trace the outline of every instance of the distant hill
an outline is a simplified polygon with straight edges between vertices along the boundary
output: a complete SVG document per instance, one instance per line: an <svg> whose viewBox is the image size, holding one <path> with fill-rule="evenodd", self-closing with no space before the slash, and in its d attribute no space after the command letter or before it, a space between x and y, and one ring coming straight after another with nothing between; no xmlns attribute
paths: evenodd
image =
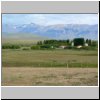
<svg viewBox="0 0 100 100"><path fill-rule="evenodd" d="M10 43L15 44L16 42L16 44L20 43L21 44L32 44L33 42L33 44L37 42L38 41L48 39L47 37L44 37L32 34L33 33L3 33L2 36L2 43L8 43L12 44Z"/></svg>
<svg viewBox="0 0 100 100"><path fill-rule="evenodd" d="M25 39L29 38L33 38L29 35L31 34L31 36L33 35L33 37L36 36L43 37L41 38L45 37L53 39L72 39L78 37L76 38L81 37L82 37L90 39L97 40L98 38L98 27L97 23L96 25L80 24L62 24L52 25L46 26L42 26L32 23L28 24L20 25L11 25L3 24L2 27L2 32L3 36L8 38L9 36L9 38L12 37L19 38L28 37ZM11 34L6 34L9 33ZM27 34L22 34L25 33ZM16 36L15 34L16 32ZM35 39L37 39L36 37Z"/></svg>

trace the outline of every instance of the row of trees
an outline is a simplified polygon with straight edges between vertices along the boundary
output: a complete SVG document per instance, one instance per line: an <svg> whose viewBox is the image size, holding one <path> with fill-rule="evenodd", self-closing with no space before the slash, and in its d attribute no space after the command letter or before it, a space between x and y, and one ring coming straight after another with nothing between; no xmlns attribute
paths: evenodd
<svg viewBox="0 0 100 100"><path fill-rule="evenodd" d="M97 46L97 41L94 41L90 39L86 39L86 40L83 38L76 38L72 40L67 39L69 40L49 40L39 41L38 40L37 45L48 45L59 46L64 45L71 46L72 42L74 43L74 46L82 45L83 47L86 42L89 46Z"/></svg>
<svg viewBox="0 0 100 100"><path fill-rule="evenodd" d="M31 49L52 49L59 48L61 46L66 46L68 50L69 49L72 49L73 48L76 46L80 45L84 47L85 49L84 44L87 43L89 47L95 47L99 44L97 43L99 42L88 39L85 40L84 38L76 38L73 40L68 40L70 39L66 40L50 40L38 41L36 45L33 45L27 48L23 48L23 50L26 50L30 48ZM19 49L23 46L19 45L5 44L3 46L2 44L2 49ZM73 42L74 46L74 47L72 45Z"/></svg>
<svg viewBox="0 0 100 100"><path fill-rule="evenodd" d="M64 45L69 44L72 42L69 40L70 39L66 40L49 40L39 41L38 40L37 45L50 44L54 45L55 44L63 45L66 44Z"/></svg>
<svg viewBox="0 0 100 100"><path fill-rule="evenodd" d="M87 42L89 46L97 46L98 44L98 42L90 39L86 39L86 44Z"/></svg>

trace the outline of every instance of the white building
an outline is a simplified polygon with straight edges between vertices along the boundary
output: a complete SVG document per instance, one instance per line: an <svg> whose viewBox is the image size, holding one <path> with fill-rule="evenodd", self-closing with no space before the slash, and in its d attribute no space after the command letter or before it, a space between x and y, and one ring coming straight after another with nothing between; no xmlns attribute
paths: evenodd
<svg viewBox="0 0 100 100"><path fill-rule="evenodd" d="M71 44L72 48L74 46L74 42L72 42Z"/></svg>
<svg viewBox="0 0 100 100"><path fill-rule="evenodd" d="M88 46L88 43L83 44L86 46Z"/></svg>

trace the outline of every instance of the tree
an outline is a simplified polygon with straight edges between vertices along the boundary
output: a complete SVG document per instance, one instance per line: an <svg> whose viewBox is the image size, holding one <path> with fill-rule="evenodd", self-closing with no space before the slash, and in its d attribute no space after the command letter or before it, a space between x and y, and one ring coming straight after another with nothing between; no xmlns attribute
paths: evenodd
<svg viewBox="0 0 100 100"><path fill-rule="evenodd" d="M38 41L37 44L38 45L42 45L42 41Z"/></svg>
<svg viewBox="0 0 100 100"><path fill-rule="evenodd" d="M90 42L88 41L90 40L86 39L86 43Z"/></svg>
<svg viewBox="0 0 100 100"><path fill-rule="evenodd" d="M97 45L97 41L92 41L91 47L92 46L96 47Z"/></svg>
<svg viewBox="0 0 100 100"><path fill-rule="evenodd" d="M74 42L74 46L76 46L80 45L84 46L84 38L76 38L72 41Z"/></svg>
<svg viewBox="0 0 100 100"><path fill-rule="evenodd" d="M88 45L91 46L92 42L90 38L88 41Z"/></svg>
<svg viewBox="0 0 100 100"><path fill-rule="evenodd" d="M68 38L67 43L68 45L70 41L70 40Z"/></svg>
<svg viewBox="0 0 100 100"><path fill-rule="evenodd" d="M40 41L39 42L38 40L37 45L40 45Z"/></svg>

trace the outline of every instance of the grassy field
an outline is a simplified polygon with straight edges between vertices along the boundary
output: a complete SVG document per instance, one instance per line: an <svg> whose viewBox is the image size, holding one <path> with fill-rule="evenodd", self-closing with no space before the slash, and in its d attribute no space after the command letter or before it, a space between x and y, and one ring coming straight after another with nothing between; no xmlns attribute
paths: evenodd
<svg viewBox="0 0 100 100"><path fill-rule="evenodd" d="M98 84L98 69L96 68L39 68L19 67L21 68L15 67L3 67L2 70L2 86L97 86Z"/></svg>
<svg viewBox="0 0 100 100"><path fill-rule="evenodd" d="M20 50L6 49L2 49L2 86L97 86L98 84L98 52L94 50L95 51L85 50L24 50L18 49Z"/></svg>
<svg viewBox="0 0 100 100"><path fill-rule="evenodd" d="M2 53L2 66L5 67L26 67L24 66L33 67L96 67L97 69L98 65L98 55L97 51L79 50L12 50L8 49L10 50L5 49L5 51L3 48Z"/></svg>

